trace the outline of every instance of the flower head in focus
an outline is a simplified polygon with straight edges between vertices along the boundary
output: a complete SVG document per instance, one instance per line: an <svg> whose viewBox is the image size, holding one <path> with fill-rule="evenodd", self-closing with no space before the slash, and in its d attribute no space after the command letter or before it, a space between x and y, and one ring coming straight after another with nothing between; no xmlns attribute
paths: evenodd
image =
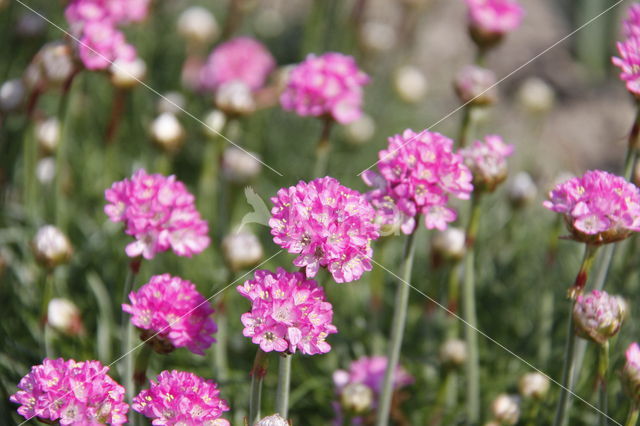
<svg viewBox="0 0 640 426"><path fill-rule="evenodd" d="M520 4L514 0L466 0L468 11L470 33L477 44L482 47L490 47L500 41L508 33L513 31L519 27L522 21L524 11Z"/></svg>
<svg viewBox="0 0 640 426"><path fill-rule="evenodd" d="M215 312L206 298L198 292L194 284L178 277L173 277L168 274L154 276L137 291L131 292L129 296L131 304L122 304L123 311L132 315L131 321L134 325L142 330L141 338L146 341L159 353L167 353L178 347L187 347L191 352L201 355L215 340L211 335L217 331L217 327L211 316Z"/></svg>
<svg viewBox="0 0 640 426"><path fill-rule="evenodd" d="M151 419L153 425L195 425L220 426L230 426L230 422L220 417L225 412L230 410L226 401L220 398L220 392L217 388L217 384L211 380L207 380L189 372L171 370L173 371L162 371L157 377L155 381L151 380L149 389L142 390L133 400L132 408L136 411Z"/></svg>
<svg viewBox="0 0 640 426"><path fill-rule="evenodd" d="M327 335L337 333L336 327L331 323L333 315L332 305L327 301L323 290L315 280L308 279L300 272L291 273L279 267L276 272L261 270L255 271L254 278L237 287L238 292L252 303L251 311L242 315L241 319L244 326L243 334L247 337L251 337L253 343L259 344L261 349L266 352L272 351L294 353L298 351L310 355L329 352L331 347L326 341Z"/></svg>
<svg viewBox="0 0 640 426"><path fill-rule="evenodd" d="M461 150L460 153L463 157L466 165L471 171L473 175L473 184L475 189L491 192L502 182L507 178L507 165L506 158L512 155L514 150L513 145L507 145L499 135L487 135L484 142L480 141L476 141L470 146Z"/></svg>
<svg viewBox="0 0 640 426"><path fill-rule="evenodd" d="M604 291L594 290L590 293L585 295L578 295L576 302L574 306L573 315L576 333L581 337L591 340L599 344L603 344L618 332L624 319L626 302L621 305L621 298L617 296L611 296Z"/></svg>
<svg viewBox="0 0 640 426"><path fill-rule="evenodd" d="M620 79L624 81L629 92L637 98L640 97L640 37L631 37L622 42L617 42L617 48L619 53L619 57L613 57L612 62L614 65L620 68Z"/></svg>

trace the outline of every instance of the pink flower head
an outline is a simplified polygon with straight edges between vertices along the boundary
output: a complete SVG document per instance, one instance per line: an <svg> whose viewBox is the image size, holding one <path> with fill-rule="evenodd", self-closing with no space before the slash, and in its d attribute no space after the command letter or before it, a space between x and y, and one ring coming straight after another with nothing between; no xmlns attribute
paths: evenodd
<svg viewBox="0 0 640 426"><path fill-rule="evenodd" d="M362 114L361 107L363 95L363 86L369 83L370 79L366 74L359 69L353 57L339 53L330 52L320 56L310 55L305 60L290 71L286 87L280 99L282 107L286 110L293 111L301 116L331 117L340 123L345 124L352 122L359 118Z"/></svg>
<svg viewBox="0 0 640 426"><path fill-rule="evenodd" d="M304 354L310 355L329 352L331 347L325 340L329 334L337 333L336 327L331 323L333 315L332 305L326 301L324 291L315 280L308 279L300 272L291 273L279 267L275 273L265 270L255 271L254 278L237 287L239 293L251 301L252 305L251 311L242 315L241 320L244 326L243 335L252 338L252 343L259 344L261 349L266 352L272 351L294 353L298 350Z"/></svg>
<svg viewBox="0 0 640 426"><path fill-rule="evenodd" d="M45 358L42 364L31 367L30 373L23 377L18 385L19 391L10 397L11 401L21 405L16 411L28 420L36 417L47 423L58 421L62 425L86 425L109 424L118 425L126 423L129 406L124 401L125 389L107 375L108 367L104 366L98 361L84 361L78 362L71 360Z"/></svg>
<svg viewBox="0 0 640 426"><path fill-rule="evenodd" d="M493 191L499 183L503 182L507 176L507 164L506 159L513 154L514 146L505 144L502 138L497 135L486 135L485 142L479 141L475 141L470 147L460 150L460 154L463 156L465 163L472 173L474 187L489 191Z"/></svg>
<svg viewBox="0 0 640 426"><path fill-rule="evenodd" d="M208 301L197 290L194 284L186 280L166 274L154 276L137 291L129 294L131 305L122 304L123 311L132 315L131 321L137 327L143 330L142 339L146 340L152 337L150 342L158 352L168 352L178 347L185 347L194 353L204 356L204 352L215 340L211 335L217 331L217 327L211 316L215 312Z"/></svg>
<svg viewBox="0 0 640 426"><path fill-rule="evenodd" d="M623 23L624 34L626 38L639 37L640 35L640 3L634 3L629 7L627 17Z"/></svg>
<svg viewBox="0 0 640 426"><path fill-rule="evenodd" d="M626 82L627 90L636 97L640 97L640 38L636 37L632 37L622 42L618 42L617 47L620 57L613 57L612 62L615 66L619 67L621 71L620 75L620 79Z"/></svg>
<svg viewBox="0 0 640 426"><path fill-rule="evenodd" d="M640 231L640 190L634 185L628 182L623 178L604 171L597 170L586 172L583 177L576 177L558 185L549 193L549 199L543 203L546 208L564 215L565 221L574 238L578 241L593 244L604 244L625 239L633 232Z"/></svg>
<svg viewBox="0 0 640 426"><path fill-rule="evenodd" d="M151 380L149 389L142 390L133 400L132 408L136 411L151 419L153 425L191 425L228 426L231 424L226 420L221 418L222 413L230 410L226 401L220 398L220 392L217 388L217 384L213 381L204 379L190 372L171 370L173 371L163 371L157 376L156 381Z"/></svg>
<svg viewBox="0 0 640 426"><path fill-rule="evenodd" d="M378 227L373 221L376 212L359 192L343 186L335 178L326 177L316 179L308 183L301 181L295 186L280 189L275 197L271 198L274 205L269 223L275 243L292 253L300 255L293 262L295 266L305 267L307 277L314 277L320 267L326 267L337 283L349 282L359 279L364 272L372 269L370 258L372 254L371 241L379 237Z"/></svg>
<svg viewBox="0 0 640 426"><path fill-rule="evenodd" d="M374 356L368 357L364 356L356 360L351 363L348 371L338 370L334 373L334 383L338 393L347 385L353 383L360 383L365 385L374 391L374 393L379 394L383 384L385 372L387 365L387 357L383 356ZM395 371L393 385L394 389L399 389L407 386L413 383L414 379L402 366L398 365Z"/></svg>
<svg viewBox="0 0 640 426"><path fill-rule="evenodd" d="M189 193L184 184L176 179L173 175L168 177L158 174L149 175L141 168L129 179L113 183L112 188L105 190L105 198L110 203L105 206L104 210L112 222L124 222L126 233L137 239L126 247L126 254L131 257L142 256L147 259L151 259L158 253L172 249L175 254L188 257L201 252L208 247L210 240L208 236L208 225L196 209L193 195Z"/></svg>
<svg viewBox="0 0 640 426"><path fill-rule="evenodd" d="M524 14L524 10L516 0L466 0L471 30L484 36L493 37L501 37L507 33L516 29L520 26Z"/></svg>
<svg viewBox="0 0 640 426"><path fill-rule="evenodd" d="M447 206L449 195L468 200L473 189L471 172L464 163L462 156L453 152L453 141L439 133L424 131L417 134L408 128L403 133L390 137L388 149L379 151L378 173L368 170L361 176L367 185L374 187L367 195L378 212L378 220L393 227L399 225L403 233L409 234L414 231L416 224L415 219L418 214L424 215L425 224L428 229L436 228L442 230L447 229L447 224L455 220L457 216L456 211Z"/></svg>
<svg viewBox="0 0 640 426"><path fill-rule="evenodd" d="M626 362L624 366L622 377L626 392L628 393L630 397L636 401L640 401L640 346L635 342L628 347L626 354Z"/></svg>
<svg viewBox="0 0 640 426"><path fill-rule="evenodd" d="M574 306L573 315L576 331L579 336L592 340L598 344L602 344L615 335L619 330L624 319L626 308L626 303L620 296L611 296L604 291L593 290L591 293L584 295L580 294L577 298Z"/></svg>
<svg viewBox="0 0 640 426"><path fill-rule="evenodd" d="M238 37L221 44L215 48L209 57L206 64L202 69L200 79L203 87L210 90L215 90L224 84L239 80L254 91L263 87L268 76L275 67L276 63L273 57L266 47L256 40L249 37Z"/></svg>
<svg viewBox="0 0 640 426"><path fill-rule="evenodd" d="M84 25L82 34L78 48L80 58L87 69L94 70L107 69L115 60L130 61L136 59L136 51L134 47L127 43L123 34L109 23L105 21L93 21Z"/></svg>
<svg viewBox="0 0 640 426"><path fill-rule="evenodd" d="M150 0L71 0L65 10L65 17L74 30L78 30L85 24L90 22L103 21L114 25L126 24L132 22L138 22L143 20L147 17L149 10Z"/></svg>

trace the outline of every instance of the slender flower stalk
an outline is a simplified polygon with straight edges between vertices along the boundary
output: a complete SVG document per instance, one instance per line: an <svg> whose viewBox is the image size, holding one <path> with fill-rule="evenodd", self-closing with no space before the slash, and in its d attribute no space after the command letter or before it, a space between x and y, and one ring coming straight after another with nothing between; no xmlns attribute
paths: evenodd
<svg viewBox="0 0 640 426"><path fill-rule="evenodd" d="M252 424L256 423L261 418L260 414L261 404L262 382L267 373L268 361L266 352L258 348L252 369L250 374L251 376L251 387L249 407L249 423Z"/></svg>
<svg viewBox="0 0 640 426"><path fill-rule="evenodd" d="M607 401L607 374L609 362L609 342L605 341L599 348L598 357L598 370L597 379L599 391L599 426L605 426L608 424L607 417L608 406Z"/></svg>
<svg viewBox="0 0 640 426"><path fill-rule="evenodd" d="M276 412L285 419L288 418L288 410L290 387L291 364L293 356L285 353L280 358L279 362L278 383L276 393Z"/></svg>
<svg viewBox="0 0 640 426"><path fill-rule="evenodd" d="M126 313L122 310L120 324L122 340L121 345L122 353L129 353L133 348L135 344L134 333L134 325L128 321ZM133 399L135 388L133 379L134 367L134 361L133 357L129 356L124 358L123 379L124 387L126 391L126 400L130 403ZM123 289L122 301L126 302L129 294L133 289L134 281L139 271L141 264L141 258L139 257L131 261L124 284Z"/></svg>
<svg viewBox="0 0 640 426"><path fill-rule="evenodd" d="M313 175L316 179L325 176L327 169L329 153L331 149L330 138L331 129L334 122L332 118L326 117L323 121L321 136L317 143L315 152L316 160Z"/></svg>
<svg viewBox="0 0 640 426"><path fill-rule="evenodd" d="M637 425L640 412L640 408L637 402L632 402L631 405L628 416L625 423L625 426L635 426Z"/></svg>

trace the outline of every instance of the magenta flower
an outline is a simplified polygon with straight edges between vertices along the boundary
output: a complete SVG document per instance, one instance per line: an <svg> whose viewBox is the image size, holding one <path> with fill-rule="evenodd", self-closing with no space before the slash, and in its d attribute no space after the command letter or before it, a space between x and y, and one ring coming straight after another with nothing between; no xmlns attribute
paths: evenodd
<svg viewBox="0 0 640 426"><path fill-rule="evenodd" d="M185 347L194 353L204 356L204 352L215 340L211 335L217 331L217 327L211 316L214 312L209 302L197 290L194 284L186 280L166 274L152 276L150 281L138 290L129 294L131 305L122 304L123 311L132 315L131 322L143 331L141 338L145 340L152 338L150 342L158 352L164 353L169 352L178 347Z"/></svg>
<svg viewBox="0 0 640 426"><path fill-rule="evenodd" d="M62 425L85 425L108 424L118 425L126 423L129 406L124 401L125 389L106 374L110 367L103 366L99 361L84 361L78 362L71 360L45 358L42 364L31 367L30 373L23 377L18 385L19 391L10 397L11 401L21 405L16 411L28 420L35 417L46 423L57 422Z"/></svg>
<svg viewBox="0 0 640 426"><path fill-rule="evenodd" d="M136 52L135 48L127 43L123 34L109 23L105 21L92 21L84 25L78 49L80 58L87 69L94 70L99 70L108 68L115 60L132 61L136 58Z"/></svg>
<svg viewBox="0 0 640 426"><path fill-rule="evenodd" d="M67 20L71 25L74 30L89 22L105 21L115 26L132 22L138 22L144 20L147 16L149 12L150 0L71 0L65 10L65 16Z"/></svg>
<svg viewBox="0 0 640 426"><path fill-rule="evenodd" d="M634 3L629 7L627 17L623 23L624 34L626 38L639 37L640 35L640 3Z"/></svg>
<svg viewBox="0 0 640 426"><path fill-rule="evenodd" d="M162 371L157 377L155 382L151 380L149 389L142 390L133 400L132 408L136 411L151 419L153 425L193 425L227 426L231 424L226 420L221 418L222 413L230 410L226 401L220 398L216 383L211 380L207 380L189 372L171 370L173 371Z"/></svg>
<svg viewBox="0 0 640 426"><path fill-rule="evenodd" d="M591 340L599 344L603 344L610 338L617 334L624 320L626 304L622 298L618 296L610 296L607 292L603 291L594 290L586 295L579 294L574 305L573 316L576 333L581 337Z"/></svg>
<svg viewBox="0 0 640 426"><path fill-rule="evenodd" d="M336 327L331 323L333 315L332 305L326 301L324 290L314 280L308 279L300 272L291 273L279 267L275 273L265 270L255 271L254 278L237 287L239 293L251 301L252 305L251 311L242 315L241 320L244 326L243 335L252 338L253 343L260 345L260 349L266 352L272 351L294 353L298 350L303 353L310 355L329 352L331 347L325 340L329 334L337 333Z"/></svg>
<svg viewBox="0 0 640 426"><path fill-rule="evenodd" d="M507 164L506 159L513 154L514 146L505 144L502 138L497 135L486 135L485 142L479 141L475 141L470 147L460 150L466 164L473 174L473 184L476 189L483 189L487 191L493 191L497 185L504 181L507 176Z"/></svg>
<svg viewBox="0 0 640 426"><path fill-rule="evenodd" d="M263 87L267 78L275 67L276 63L273 57L266 47L256 40L249 37L239 37L220 44L214 49L201 71L200 81L203 87L210 90L215 90L224 84L239 80L254 91Z"/></svg>
<svg viewBox="0 0 640 426"><path fill-rule="evenodd" d="M388 359L384 356L374 356L368 357L364 356L356 360L351 363L348 371L342 370L338 370L333 374L334 383L338 393L347 385L351 383L360 383L366 385L377 394L381 391ZM409 385L413 383L414 379L405 369L398 365L394 374L394 389L398 389Z"/></svg>
<svg viewBox="0 0 640 426"><path fill-rule="evenodd" d="M124 222L126 233L137 240L126 246L126 254L131 257L142 256L147 259L151 259L158 253L172 249L175 254L189 257L206 249L210 242L207 222L202 219L195 206L194 197L186 188L184 184L176 179L173 175L168 177L158 174L149 175L142 168L134 174L131 179L115 182L110 189L105 190L105 198L110 203L105 206L104 210L112 222Z"/></svg>
<svg viewBox="0 0 640 426"><path fill-rule="evenodd" d="M471 31L485 38L499 38L516 29L520 26L524 13L523 8L514 0L466 0Z"/></svg>
<svg viewBox="0 0 640 426"><path fill-rule="evenodd" d="M362 114L361 107L363 95L363 86L369 83L370 79L366 74L359 69L353 57L339 53L330 52L319 56L309 55L306 60L291 70L289 74L286 87L280 98L282 107L286 110L294 112L301 116L330 117L340 123L345 124L352 122L359 118Z"/></svg>
<svg viewBox="0 0 640 426"><path fill-rule="evenodd" d="M316 179L308 183L301 181L295 186L280 189L276 197L270 198L274 205L271 211L272 216L269 222L274 242L289 252L300 255L293 262L295 266L305 267L307 277L311 278L316 275L320 267L326 267L337 283L349 282L359 279L364 272L372 269L370 258L372 254L371 241L379 237L378 227L373 221L376 212L359 192L343 186L335 178L325 177Z"/></svg>
<svg viewBox="0 0 640 426"><path fill-rule="evenodd" d="M582 178L573 178L556 186L549 194L550 199L543 203L544 207L563 215L568 228L575 240L598 245L626 239L632 232L640 231L640 190L634 185L628 182L624 178L599 170L586 172Z"/></svg>
<svg viewBox="0 0 640 426"><path fill-rule="evenodd" d="M620 57L613 57L612 62L615 66L619 67L621 71L620 75L620 79L626 83L627 90L636 97L640 97L640 38L636 37L632 37L622 42L617 42L617 47Z"/></svg>
<svg viewBox="0 0 640 426"><path fill-rule="evenodd" d="M473 189L471 172L464 163L462 156L453 152L453 141L439 133L424 131L417 134L408 128L401 134L390 137L388 149L379 151L378 173L368 169L362 176L366 184L375 188L366 195L377 210L379 222L394 228L398 225L404 234L409 234L414 231L416 224L415 218L420 214L424 215L425 224L428 229L436 228L442 230L447 229L447 224L455 220L457 216L456 211L447 206L450 195L468 200Z"/></svg>
<svg viewBox="0 0 640 426"><path fill-rule="evenodd" d="M640 401L640 346L635 342L628 347L626 354L626 362L624 366L622 377L626 392L628 393L630 397L636 401Z"/></svg>

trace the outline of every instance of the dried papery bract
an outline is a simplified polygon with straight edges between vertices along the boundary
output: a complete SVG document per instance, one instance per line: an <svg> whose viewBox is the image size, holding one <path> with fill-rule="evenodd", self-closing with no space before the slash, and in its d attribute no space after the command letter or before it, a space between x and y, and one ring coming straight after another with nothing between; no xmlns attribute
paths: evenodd
<svg viewBox="0 0 640 426"><path fill-rule="evenodd" d="M520 417L520 402L517 396L505 394L499 394L494 400L491 406L491 410L494 417L501 425L513 425L517 424Z"/></svg>
<svg viewBox="0 0 640 426"><path fill-rule="evenodd" d="M54 298L49 301L47 312L47 324L61 332L72 336L83 333L84 329L79 308L70 300L62 298Z"/></svg>
<svg viewBox="0 0 640 426"><path fill-rule="evenodd" d="M46 225L39 229L32 242L32 249L37 261L42 265L48 269L52 269L69 261L73 253L73 249L69 240L65 234L59 229L52 225Z"/></svg>
<svg viewBox="0 0 640 426"><path fill-rule="evenodd" d="M223 255L226 263L232 271L237 271L255 266L260 262L264 255L262 246L259 240L255 234L241 231L232 233L224 237L222 244Z"/></svg>
<svg viewBox="0 0 640 426"><path fill-rule="evenodd" d="M518 387L520 394L523 398L528 398L536 400L541 400L545 398L550 388L550 379L545 375L538 372L531 372L523 375L518 382Z"/></svg>

